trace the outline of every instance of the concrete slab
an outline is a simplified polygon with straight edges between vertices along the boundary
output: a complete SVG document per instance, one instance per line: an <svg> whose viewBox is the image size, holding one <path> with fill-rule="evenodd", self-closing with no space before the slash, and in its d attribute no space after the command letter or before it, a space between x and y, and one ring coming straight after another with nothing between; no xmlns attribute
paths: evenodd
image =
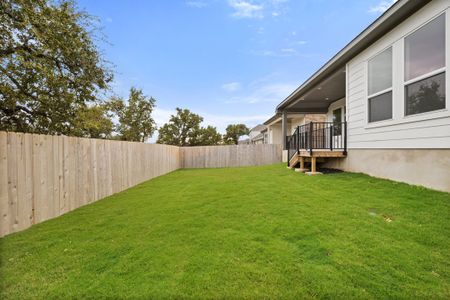
<svg viewBox="0 0 450 300"><path fill-rule="evenodd" d="M305 172L306 175L314 176L317 175L321 175L324 173L318 172Z"/></svg>

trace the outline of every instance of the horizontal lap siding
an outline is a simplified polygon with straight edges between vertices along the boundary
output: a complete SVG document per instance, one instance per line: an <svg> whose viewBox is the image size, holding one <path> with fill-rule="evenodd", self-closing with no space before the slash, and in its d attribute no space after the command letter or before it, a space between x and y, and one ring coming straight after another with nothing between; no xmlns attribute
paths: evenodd
<svg viewBox="0 0 450 300"><path fill-rule="evenodd" d="M353 59L347 65L347 97L348 149L396 148L403 149L411 148L415 149L436 148L450 148L450 112L449 89L450 75L448 63L446 76L447 96L447 111L432 112L421 115L404 117L404 107L403 62L400 58L403 52L403 37L444 11L449 15L450 11L444 1L433 1L394 29ZM371 58L390 46L394 48L393 64L394 74L393 85L394 89L393 98L393 120L371 124L367 124L367 86L368 82L367 73L367 61ZM447 37L450 37L450 24L447 25ZM450 16L447 17L447 23L449 22Z"/></svg>

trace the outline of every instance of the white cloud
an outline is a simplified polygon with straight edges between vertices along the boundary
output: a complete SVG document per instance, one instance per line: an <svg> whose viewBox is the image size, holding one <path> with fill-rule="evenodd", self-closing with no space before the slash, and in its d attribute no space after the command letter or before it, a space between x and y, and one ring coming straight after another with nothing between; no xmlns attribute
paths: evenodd
<svg viewBox="0 0 450 300"><path fill-rule="evenodd" d="M292 43L299 45L303 45L307 44L307 41L302 40L298 40L300 41L296 41Z"/></svg>
<svg viewBox="0 0 450 300"><path fill-rule="evenodd" d="M282 53L289 53L293 54L298 52L294 49L292 48L291 48L284 48L280 50Z"/></svg>
<svg viewBox="0 0 450 300"><path fill-rule="evenodd" d="M229 0L228 3L234 10L232 14L233 17L238 18L263 18L263 5L254 4L248 1L240 0Z"/></svg>
<svg viewBox="0 0 450 300"><path fill-rule="evenodd" d="M398 0L383 0L376 5L369 8L369 12L372 13L383 13L393 5Z"/></svg>
<svg viewBox="0 0 450 300"><path fill-rule="evenodd" d="M312 54L306 54L298 52L296 49L292 48L280 48L282 49L272 50L258 50L250 51L249 53L253 55L260 56L273 57L277 57L281 58L286 57L303 57L308 58L314 55Z"/></svg>
<svg viewBox="0 0 450 300"><path fill-rule="evenodd" d="M195 0L197 1L185 1L186 5L197 8L202 8L207 6L209 4L205 1Z"/></svg>
<svg viewBox="0 0 450 300"><path fill-rule="evenodd" d="M152 116L158 128L162 126L169 121L171 115L174 114L175 114L175 108L173 111L157 107L156 106L152 113Z"/></svg>
<svg viewBox="0 0 450 300"><path fill-rule="evenodd" d="M285 13L286 9L285 5L290 0L228 0L228 4L234 11L230 16L237 18L248 18L263 19L266 15L270 15L273 17L277 17Z"/></svg>
<svg viewBox="0 0 450 300"><path fill-rule="evenodd" d="M296 88L296 84L282 83L264 83L260 82L253 85L250 85L246 92L238 96L231 97L224 102L229 104L240 103L245 103L249 104L264 103L270 102L271 103L276 103L280 102L285 98Z"/></svg>
<svg viewBox="0 0 450 300"><path fill-rule="evenodd" d="M222 85L222 89L223 89L228 92L233 92L237 91L241 89L241 84L238 82L229 82L231 83L226 83Z"/></svg>

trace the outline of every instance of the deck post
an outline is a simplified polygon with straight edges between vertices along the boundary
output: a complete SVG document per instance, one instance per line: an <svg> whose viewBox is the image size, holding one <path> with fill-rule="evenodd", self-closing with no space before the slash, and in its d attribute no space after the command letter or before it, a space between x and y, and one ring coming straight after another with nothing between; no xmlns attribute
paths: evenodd
<svg viewBox="0 0 450 300"><path fill-rule="evenodd" d="M305 168L305 157L301 156L299 158L300 167L295 169L296 173L297 172L305 173L309 171L309 170Z"/></svg>
<svg viewBox="0 0 450 300"><path fill-rule="evenodd" d="M312 156L314 157L311 157L311 173L314 173L312 174L316 173L316 157Z"/></svg>
<svg viewBox="0 0 450 300"><path fill-rule="evenodd" d="M287 150L287 114L288 113L284 112L282 114L282 134L283 150Z"/></svg>
<svg viewBox="0 0 450 300"><path fill-rule="evenodd" d="M310 155L312 155L313 149L313 122L310 122L309 125L309 145Z"/></svg>

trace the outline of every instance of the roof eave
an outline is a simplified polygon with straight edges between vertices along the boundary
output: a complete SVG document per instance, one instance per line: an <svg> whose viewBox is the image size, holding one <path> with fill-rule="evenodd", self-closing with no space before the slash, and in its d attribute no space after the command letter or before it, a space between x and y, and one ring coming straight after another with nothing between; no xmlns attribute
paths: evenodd
<svg viewBox="0 0 450 300"><path fill-rule="evenodd" d="M279 112L297 98L298 96L307 92L327 76L333 73L346 65L346 63L361 52L371 44L380 38L408 17L430 2L432 0L399 0L390 8L372 23L326 63L285 99L276 107L276 111Z"/></svg>

